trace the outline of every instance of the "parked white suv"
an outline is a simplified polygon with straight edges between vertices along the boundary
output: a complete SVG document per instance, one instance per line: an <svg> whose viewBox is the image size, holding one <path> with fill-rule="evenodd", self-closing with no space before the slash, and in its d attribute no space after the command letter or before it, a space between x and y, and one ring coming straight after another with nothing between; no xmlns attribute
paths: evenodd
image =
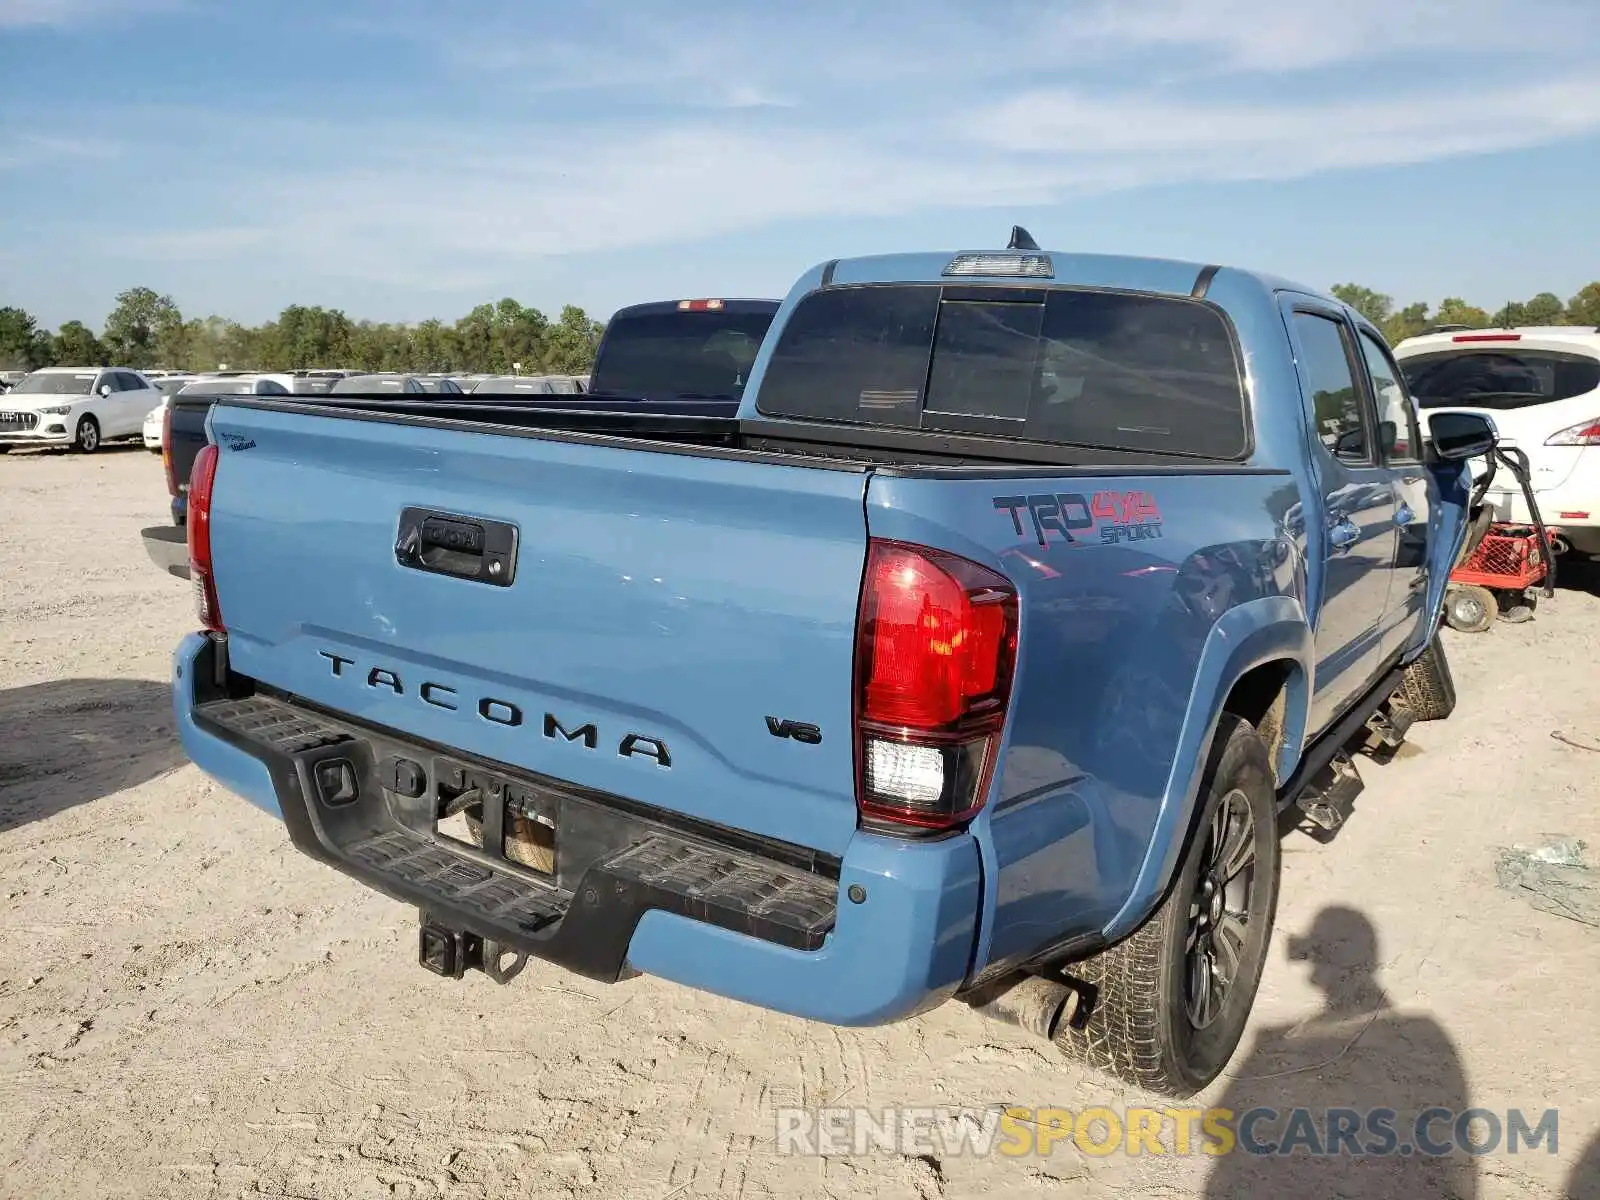
<svg viewBox="0 0 1600 1200"><path fill-rule="evenodd" d="M1520 448L1530 459L1532 485L1543 520L1555 537L1558 551L1569 547L1579 554L1600 555L1600 330L1590 326L1439 332L1404 340L1393 350L1413 396L1422 411L1457 410L1488 414L1499 428L1502 444ZM1531 518L1517 484L1502 469L1486 498L1498 520L1526 522Z"/></svg>
<svg viewBox="0 0 1600 1200"><path fill-rule="evenodd" d="M140 436L145 415L161 393L139 373L125 368L49 367L30 373L0 398L0 452L19 445L72 447L87 453L98 449L106 440Z"/></svg>

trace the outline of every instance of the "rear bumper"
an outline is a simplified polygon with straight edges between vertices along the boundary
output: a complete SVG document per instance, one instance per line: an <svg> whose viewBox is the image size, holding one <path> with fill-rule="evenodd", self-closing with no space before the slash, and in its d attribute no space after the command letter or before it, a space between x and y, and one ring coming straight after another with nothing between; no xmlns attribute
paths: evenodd
<svg viewBox="0 0 1600 1200"><path fill-rule="evenodd" d="M415 904L473 933L597 979L615 981L630 968L760 1006L834 1024L870 1025L905 1017L942 1001L957 989L967 972L978 924L980 884L977 845L965 834L926 844L858 833L840 862L711 827L428 745L267 694L230 700L217 681L214 642L197 633L182 641L174 658L174 705L182 744L197 765L256 806L282 818L298 848L396 899ZM549 813L556 826L556 872L542 877L434 837L431 820L443 782L462 769L482 772L526 807Z"/></svg>
<svg viewBox="0 0 1600 1200"><path fill-rule="evenodd" d="M1542 520L1548 529L1561 532L1579 555L1600 555L1600 476L1600 472L1587 471L1581 465L1562 485L1534 493ZM1531 515L1525 498L1520 491L1504 492L1497 488L1486 493L1485 502L1492 510L1497 521L1519 524L1531 523Z"/></svg>
<svg viewBox="0 0 1600 1200"><path fill-rule="evenodd" d="M186 527L179 525L145 527L140 532L148 556L154 565L166 573L185 580L189 578L187 538Z"/></svg>
<svg viewBox="0 0 1600 1200"><path fill-rule="evenodd" d="M1544 523L1551 527L1600 528L1600 479L1576 478L1581 472L1576 472L1561 486L1535 492L1535 497ZM1532 520L1526 500L1520 491L1503 491L1497 488L1485 494L1485 502L1493 511L1498 522L1526 523Z"/></svg>

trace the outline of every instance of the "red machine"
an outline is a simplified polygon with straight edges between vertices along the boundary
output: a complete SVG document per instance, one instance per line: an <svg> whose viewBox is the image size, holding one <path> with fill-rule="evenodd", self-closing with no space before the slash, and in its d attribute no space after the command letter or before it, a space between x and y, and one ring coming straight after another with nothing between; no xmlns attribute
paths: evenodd
<svg viewBox="0 0 1600 1200"><path fill-rule="evenodd" d="M1553 593L1553 565L1549 538L1528 485L1526 457L1510 446L1492 454L1489 475L1475 488L1474 505L1477 510L1460 556L1448 579L1443 618L1454 629L1464 632L1482 632L1491 627L1498 616L1515 623L1532 619L1539 595L1534 585L1543 582L1545 596ZM1532 524L1496 523L1480 504L1499 460L1520 482L1534 519Z"/></svg>
<svg viewBox="0 0 1600 1200"><path fill-rule="evenodd" d="M1479 542L1450 573L1445 608L1445 619L1452 628L1465 632L1484 632L1499 615L1514 623L1531 619L1539 595L1533 586L1545 578L1547 558L1537 529L1529 525L1491 523Z"/></svg>

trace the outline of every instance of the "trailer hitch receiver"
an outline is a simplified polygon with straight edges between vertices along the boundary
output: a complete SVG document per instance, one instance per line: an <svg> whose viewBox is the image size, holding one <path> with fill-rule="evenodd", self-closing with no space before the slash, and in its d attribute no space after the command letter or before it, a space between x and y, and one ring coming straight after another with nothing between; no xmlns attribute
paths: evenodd
<svg viewBox="0 0 1600 1200"><path fill-rule="evenodd" d="M439 976L460 980L468 970L479 970L499 984L509 983L526 965L527 955L506 948L502 943L453 926L422 911L419 915L419 962L422 967Z"/></svg>

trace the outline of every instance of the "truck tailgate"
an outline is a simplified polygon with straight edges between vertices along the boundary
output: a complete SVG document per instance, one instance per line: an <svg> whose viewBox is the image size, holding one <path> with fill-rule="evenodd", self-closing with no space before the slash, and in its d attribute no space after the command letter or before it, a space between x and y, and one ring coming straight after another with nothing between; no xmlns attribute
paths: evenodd
<svg viewBox="0 0 1600 1200"><path fill-rule="evenodd" d="M212 504L212 543L219 602L233 670L328 708L425 740L680 814L841 855L856 825L851 727L852 640L866 545L863 471L754 463L727 452L686 453L501 431L323 415L222 403L210 418L220 455ZM397 542L406 509L515 528L516 549L509 586L405 566ZM783 736L786 721L818 728L821 741Z"/></svg>

